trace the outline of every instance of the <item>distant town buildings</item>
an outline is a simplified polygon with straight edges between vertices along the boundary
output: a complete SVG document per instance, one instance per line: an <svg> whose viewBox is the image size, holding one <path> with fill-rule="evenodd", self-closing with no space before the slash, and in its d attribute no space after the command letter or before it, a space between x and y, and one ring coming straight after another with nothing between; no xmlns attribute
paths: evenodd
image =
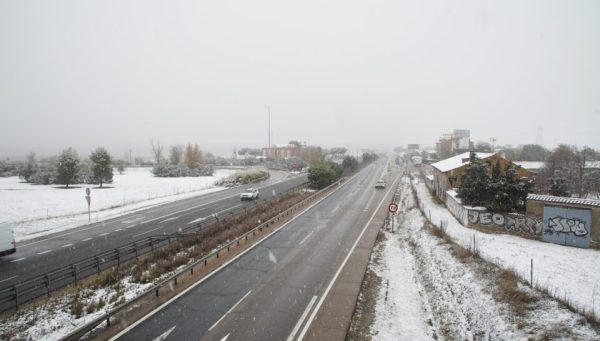
<svg viewBox="0 0 600 341"><path fill-rule="evenodd" d="M271 147L265 148L262 149L262 153L264 157L274 159L287 159L297 157L301 157L303 148L301 145L291 144L276 144Z"/></svg>
<svg viewBox="0 0 600 341"><path fill-rule="evenodd" d="M436 144L436 152L439 159L443 159L462 153L469 151L472 147L472 143L470 140L470 130L462 129L456 129L451 133L446 133L441 136Z"/></svg>

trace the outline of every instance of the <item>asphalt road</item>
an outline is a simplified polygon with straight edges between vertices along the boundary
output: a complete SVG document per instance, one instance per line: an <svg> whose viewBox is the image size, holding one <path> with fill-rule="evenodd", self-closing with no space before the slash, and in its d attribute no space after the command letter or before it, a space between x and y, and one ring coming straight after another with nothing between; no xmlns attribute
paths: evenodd
<svg viewBox="0 0 600 341"><path fill-rule="evenodd" d="M121 245L155 235L170 234L192 224L197 224L214 214L222 216L237 208L253 204L248 201L241 202L238 195L247 187L260 188L260 198L269 198L307 181L306 175L287 178L287 174L279 171L271 171L271 178L261 183L242 186L178 201L154 207L108 220L80 227L35 239L17 243L17 253L0 258L0 287L4 287L66 265L107 250L113 249Z"/></svg>
<svg viewBox="0 0 600 341"><path fill-rule="evenodd" d="M374 189L375 182L385 171L383 164L369 166L335 192L289 223L257 246L246 251L224 268L201 281L116 336L120 340L218 340L278 340L295 339L301 335L307 317L313 309L318 309L315 304L323 293L367 222L383 199L388 189L383 191Z"/></svg>

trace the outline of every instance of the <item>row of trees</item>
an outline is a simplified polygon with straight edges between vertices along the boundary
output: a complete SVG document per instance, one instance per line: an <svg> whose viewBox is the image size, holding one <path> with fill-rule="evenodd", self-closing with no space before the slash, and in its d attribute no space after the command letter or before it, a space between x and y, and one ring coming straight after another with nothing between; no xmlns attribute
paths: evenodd
<svg viewBox="0 0 600 341"><path fill-rule="evenodd" d="M205 165L203 153L197 144L177 145L170 146L168 158L163 157L163 152L164 146L158 141L155 143L152 139L151 143L153 155L155 160L155 164L152 170L153 174L158 177L209 176L214 173L213 166Z"/></svg>
<svg viewBox="0 0 600 341"><path fill-rule="evenodd" d="M492 167L489 163L483 162L473 153L471 153L470 162L462 179L458 192L458 196L464 204L474 206L482 206L494 211L504 212L519 211L524 211L527 195L533 188L534 184L532 180L520 181L517 174L516 168L512 164L503 170L498 162Z"/></svg>
<svg viewBox="0 0 600 341"><path fill-rule="evenodd" d="M69 147L61 152L58 157L46 161L38 162L34 153L27 154L27 162L19 164L18 174L20 178L29 183L42 184L60 184L64 185L68 188L71 184L81 183L98 184L102 187L104 183L110 183L113 179L113 163L112 158L105 148L100 147L91 153L88 160L81 161L75 149Z"/></svg>
<svg viewBox="0 0 600 341"><path fill-rule="evenodd" d="M362 163L359 163L355 157L351 156L346 156L340 166L340 164L330 161L326 161L323 159L311 166L308 171L308 178L310 187L319 189L327 186L337 181L346 172L355 172L360 167L368 164L374 161L379 157L375 154L369 153L364 153L362 156Z"/></svg>

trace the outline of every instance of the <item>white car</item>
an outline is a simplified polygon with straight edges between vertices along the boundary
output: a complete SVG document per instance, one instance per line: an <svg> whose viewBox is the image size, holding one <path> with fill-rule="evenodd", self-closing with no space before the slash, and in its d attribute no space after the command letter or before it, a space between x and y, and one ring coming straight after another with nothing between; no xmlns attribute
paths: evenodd
<svg viewBox="0 0 600 341"><path fill-rule="evenodd" d="M240 198L242 201L247 200L254 200L259 198L259 193L258 189L254 188L249 188L240 194Z"/></svg>
<svg viewBox="0 0 600 341"><path fill-rule="evenodd" d="M384 180L378 180L375 185L375 188L378 189L385 189L386 185Z"/></svg>
<svg viewBox="0 0 600 341"><path fill-rule="evenodd" d="M16 245L12 229L9 223L2 222L0 225L0 256L11 254L16 251Z"/></svg>

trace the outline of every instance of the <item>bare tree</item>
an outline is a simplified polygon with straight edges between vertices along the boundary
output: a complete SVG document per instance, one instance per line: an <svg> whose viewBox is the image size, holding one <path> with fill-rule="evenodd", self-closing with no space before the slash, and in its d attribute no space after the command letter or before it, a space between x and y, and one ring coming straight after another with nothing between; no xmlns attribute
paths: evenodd
<svg viewBox="0 0 600 341"><path fill-rule="evenodd" d="M184 148L182 145L172 145L170 149L170 153L169 160L172 165L177 165L181 164L183 160Z"/></svg>
<svg viewBox="0 0 600 341"><path fill-rule="evenodd" d="M156 145L152 139L151 142L152 149L156 164L160 164L162 160L163 145L161 144L159 140L157 140Z"/></svg>
<svg viewBox="0 0 600 341"><path fill-rule="evenodd" d="M192 146L191 144L187 144L186 146L184 160L185 165L190 168L197 168L202 164L203 160L203 155L197 144L196 144Z"/></svg>

